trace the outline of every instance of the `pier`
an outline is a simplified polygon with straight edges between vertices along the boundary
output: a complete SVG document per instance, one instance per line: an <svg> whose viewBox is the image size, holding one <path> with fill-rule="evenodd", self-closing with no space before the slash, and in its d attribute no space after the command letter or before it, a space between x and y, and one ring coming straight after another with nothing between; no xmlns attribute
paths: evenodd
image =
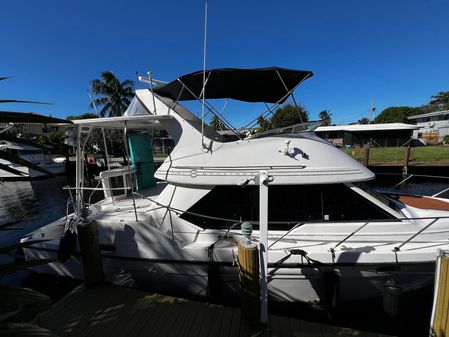
<svg viewBox="0 0 449 337"><path fill-rule="evenodd" d="M340 336L380 337L385 335L304 321L292 318L269 315L268 323L264 325L247 325L242 317L241 309L202 302L160 295L129 288L124 288L108 284L104 284L87 288L82 284L53 305L50 309L38 315L34 323L49 330L59 336L165 336L273 336L323 337Z"/></svg>

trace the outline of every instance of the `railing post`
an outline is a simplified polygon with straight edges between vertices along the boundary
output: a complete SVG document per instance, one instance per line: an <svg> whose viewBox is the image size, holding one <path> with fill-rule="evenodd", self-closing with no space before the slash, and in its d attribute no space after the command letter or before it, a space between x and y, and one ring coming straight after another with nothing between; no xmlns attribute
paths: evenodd
<svg viewBox="0 0 449 337"><path fill-rule="evenodd" d="M260 259L260 321L265 324L268 320L267 303L267 284L268 256L267 252L268 246L268 189L269 177L267 171L259 171L259 215L260 237L259 245Z"/></svg>

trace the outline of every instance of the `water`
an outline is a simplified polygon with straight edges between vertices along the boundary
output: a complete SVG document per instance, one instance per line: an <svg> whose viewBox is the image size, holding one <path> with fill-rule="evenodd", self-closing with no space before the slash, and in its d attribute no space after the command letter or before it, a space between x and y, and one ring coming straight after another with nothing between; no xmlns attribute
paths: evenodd
<svg viewBox="0 0 449 337"><path fill-rule="evenodd" d="M10 227L15 230L6 230L0 232L0 247L9 244L17 242L23 235L55 220L65 215L66 209L67 192L61 188L68 185L66 177L56 177L47 179L31 181L4 182L0 187L0 225L7 224L14 224Z"/></svg>

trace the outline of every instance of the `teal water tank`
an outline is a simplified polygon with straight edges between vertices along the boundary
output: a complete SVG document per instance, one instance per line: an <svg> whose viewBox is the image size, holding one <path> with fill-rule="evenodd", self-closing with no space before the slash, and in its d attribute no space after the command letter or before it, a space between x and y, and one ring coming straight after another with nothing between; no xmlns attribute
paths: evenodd
<svg viewBox="0 0 449 337"><path fill-rule="evenodd" d="M128 138L131 160L133 164L137 169L136 176L136 184L137 190L139 190L150 187L156 185L156 181L154 177L155 169L153 156L152 145L151 137L146 133L133 133L129 134Z"/></svg>

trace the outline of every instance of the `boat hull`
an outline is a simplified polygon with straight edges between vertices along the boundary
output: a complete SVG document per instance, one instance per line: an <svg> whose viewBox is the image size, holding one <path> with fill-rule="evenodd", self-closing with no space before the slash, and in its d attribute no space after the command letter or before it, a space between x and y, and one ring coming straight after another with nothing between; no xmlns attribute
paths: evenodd
<svg viewBox="0 0 449 337"><path fill-rule="evenodd" d="M49 175L39 171L34 170L24 166L15 166L14 169L23 173L23 175L19 175L9 172L0 169L0 178L4 180L28 180L32 179L49 177ZM55 162L50 166L42 166L42 168L56 175L63 174L65 173L65 162Z"/></svg>
<svg viewBox="0 0 449 337"><path fill-rule="evenodd" d="M390 264L392 263L338 265L287 265L280 267L269 266L268 290L270 300L281 302L297 302L322 305L335 305L339 303L365 300L378 299L384 295L386 286L392 285L405 291L413 291L432 284L434 276L434 262L430 262ZM125 257L107 253L103 255L103 269L107 280L119 285L177 296L188 297L196 296L203 297L209 296L225 302L237 301L239 297L238 267L229 263L211 263L204 261L155 260L133 257ZM79 252L64 263L57 262L35 268L36 271L83 279L83 271ZM57 250L34 247L25 249L26 259L41 258L57 258Z"/></svg>

